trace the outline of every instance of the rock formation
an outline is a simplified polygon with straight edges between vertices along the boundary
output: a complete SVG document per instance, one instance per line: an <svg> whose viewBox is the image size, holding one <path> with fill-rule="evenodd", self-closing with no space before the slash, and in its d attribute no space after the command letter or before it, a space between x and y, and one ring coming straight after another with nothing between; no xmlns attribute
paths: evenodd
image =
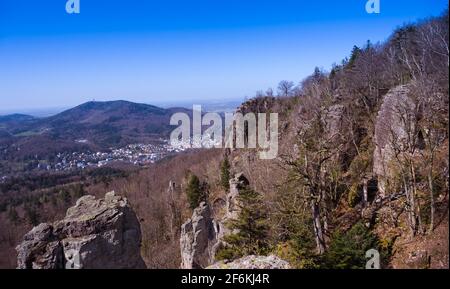
<svg viewBox="0 0 450 289"><path fill-rule="evenodd" d="M276 256L272 255L268 256L259 256L251 255L236 260L232 262L218 262L206 268L209 269L292 269L288 262L285 261Z"/></svg>
<svg viewBox="0 0 450 289"><path fill-rule="evenodd" d="M238 198L240 190L250 183L241 172L230 180L230 191L227 195L226 200L226 211L223 217L219 220L215 220L212 215L211 208L207 203L203 202L195 209L192 216L187 222L182 225L180 241L181 255L182 262L181 269L217 268L242 269L289 269L290 267L288 263L274 256L248 256L229 263L221 262L214 264L216 252L224 245L223 237L231 232L225 226L226 222L237 217L239 213L239 207Z"/></svg>
<svg viewBox="0 0 450 289"><path fill-rule="evenodd" d="M238 198L240 190L249 185L249 181L244 175L243 173L237 173L229 182L230 186L230 190L226 197L225 213L221 219L214 221L217 241L212 247L211 252L212 260L215 260L215 256L217 251L224 246L227 246L223 240L225 236L231 233L238 233L236 232L230 232L226 225L229 221L237 218L240 212L239 202Z"/></svg>
<svg viewBox="0 0 450 289"><path fill-rule="evenodd" d="M248 184L248 181L241 172L230 180L230 192L227 194L225 206L226 210L223 218L219 220L215 220L212 215L212 211L208 203L203 202L195 209L191 218L182 225L180 241L181 255L182 262L180 268L187 269L192 269L205 268L214 262L216 253L223 243L222 238L229 233L225 225L226 221L236 217L239 212L238 200L239 190Z"/></svg>
<svg viewBox="0 0 450 289"><path fill-rule="evenodd" d="M226 201L226 213L225 218L229 219L233 219L237 217L239 213L239 208L238 201L239 191L244 187L249 185L249 182L242 173L238 173L240 174L236 174L234 178L230 179L229 183L230 185L230 190L227 196Z"/></svg>
<svg viewBox="0 0 450 289"><path fill-rule="evenodd" d="M75 206L68 209L65 218L52 224L44 223L39 225L26 234L23 241L16 249L18 253L18 269L55 269L72 268L97 269L145 268L145 264L140 254L141 236L140 226L136 215L129 205L127 199L118 196L113 192L108 192L103 199L97 199L93 196L84 196L77 201Z"/></svg>
<svg viewBox="0 0 450 289"><path fill-rule="evenodd" d="M203 201L194 211L192 217L182 225L181 230L180 244L182 261L181 266L182 269L198 269L207 267L212 261L211 249L217 241L216 224L211 215L211 211L209 205Z"/></svg>
<svg viewBox="0 0 450 289"><path fill-rule="evenodd" d="M404 85L391 89L384 97L383 102L377 116L375 126L375 135L374 137L375 147L373 159L373 172L378 178L379 193L384 196L385 192L385 178L391 175L390 163L394 157L394 151L393 144L399 145L406 136L407 132L402 117L407 120L406 113L409 113L414 110L414 104L408 95L409 91L408 86Z"/></svg>

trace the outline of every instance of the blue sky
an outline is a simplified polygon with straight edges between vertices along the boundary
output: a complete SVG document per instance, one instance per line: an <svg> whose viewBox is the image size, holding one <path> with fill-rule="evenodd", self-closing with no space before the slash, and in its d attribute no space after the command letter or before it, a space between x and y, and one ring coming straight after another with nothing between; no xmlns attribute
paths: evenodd
<svg viewBox="0 0 450 289"><path fill-rule="evenodd" d="M313 71L315 65L326 69L348 55L353 45L361 45L369 39L375 42L385 40L396 27L404 23L439 14L447 7L447 0L381 0L381 14L366 14L364 0L329 1L251 0L81 0L81 13L68 15L65 10L65 0L0 0L0 111L16 111L49 107L69 107L90 100L114 100L119 99L156 104L177 101L219 100L242 99L246 96L253 96L257 90L275 87L279 81L285 79L298 82Z"/></svg>

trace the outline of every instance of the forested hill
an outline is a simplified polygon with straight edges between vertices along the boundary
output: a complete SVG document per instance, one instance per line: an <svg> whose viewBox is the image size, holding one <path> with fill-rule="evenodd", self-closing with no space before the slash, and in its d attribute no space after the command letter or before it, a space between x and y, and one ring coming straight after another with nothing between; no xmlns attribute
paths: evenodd
<svg viewBox="0 0 450 289"><path fill-rule="evenodd" d="M448 10L442 16L403 26L394 31L385 43L370 43L352 49L350 56L326 72L318 68L298 85L289 81L280 82L277 96L271 88L245 103L238 110L242 112L279 112L280 148L277 160L260 160L255 150L236 150L224 153L221 178L223 192L214 191L206 198L213 208L223 200L234 199L235 189L229 189L227 180L236 173L248 179L248 187L241 188L243 209L237 215L237 221L228 226L233 233L219 240L227 244L217 252L208 252L218 259L232 260L249 255L276 254L298 268L364 268L366 263L365 252L375 248L380 254L383 268L448 268L448 188L449 174L448 153L449 53ZM217 222L231 223L221 213L212 217Z"/></svg>

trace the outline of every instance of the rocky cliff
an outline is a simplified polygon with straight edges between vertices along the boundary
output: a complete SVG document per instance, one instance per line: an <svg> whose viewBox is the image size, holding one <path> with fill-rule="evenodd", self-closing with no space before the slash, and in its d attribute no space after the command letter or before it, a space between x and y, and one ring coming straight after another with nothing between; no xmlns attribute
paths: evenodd
<svg viewBox="0 0 450 289"><path fill-rule="evenodd" d="M141 236L140 226L136 215L125 198L118 196L113 192L108 192L103 199L97 199L93 196L84 196L77 201L75 206L68 209L65 218L52 224L44 223L34 228L26 234L23 241L16 249L18 253L18 269L72 269L110 269L133 268L145 268L145 264L140 254Z"/></svg>
<svg viewBox="0 0 450 289"><path fill-rule="evenodd" d="M378 178L379 192L383 197L386 193L386 179L390 177L393 173L390 164L395 155L395 148L400 149L408 135L408 130L412 130L413 122L410 115L415 109L414 103L408 95L410 89L405 84L392 89L385 95L376 119L374 140L375 148L373 158L373 172Z"/></svg>

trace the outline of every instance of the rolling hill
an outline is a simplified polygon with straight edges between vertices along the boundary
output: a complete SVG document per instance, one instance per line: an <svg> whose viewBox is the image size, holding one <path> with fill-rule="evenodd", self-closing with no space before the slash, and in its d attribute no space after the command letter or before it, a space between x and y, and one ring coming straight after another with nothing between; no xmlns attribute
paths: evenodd
<svg viewBox="0 0 450 289"><path fill-rule="evenodd" d="M173 128L169 124L171 115L177 112L191 113L187 108L172 108L166 109L150 105L123 101L98 102L92 101L83 104L50 117L42 118L35 118L30 116L17 114L0 117L0 146L18 147L11 152L12 157L24 157L37 155L44 155L65 150L105 149L135 143L157 141L161 138L167 138Z"/></svg>

